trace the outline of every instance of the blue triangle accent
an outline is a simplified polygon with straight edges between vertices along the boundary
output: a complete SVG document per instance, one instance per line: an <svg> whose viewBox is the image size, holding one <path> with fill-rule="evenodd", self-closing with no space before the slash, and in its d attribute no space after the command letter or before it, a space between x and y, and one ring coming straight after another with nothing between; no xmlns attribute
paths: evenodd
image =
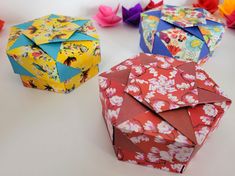
<svg viewBox="0 0 235 176"><path fill-rule="evenodd" d="M145 53L150 53L149 48L147 47L143 37L143 34L140 34L140 47L143 51Z"/></svg>
<svg viewBox="0 0 235 176"><path fill-rule="evenodd" d="M152 53L154 54L158 54L163 55L170 57L173 57L167 48L160 39L157 35L155 35L154 44Z"/></svg>
<svg viewBox="0 0 235 176"><path fill-rule="evenodd" d="M204 14L204 9L200 8L196 8L196 10Z"/></svg>
<svg viewBox="0 0 235 176"><path fill-rule="evenodd" d="M23 46L29 45L33 45L34 43L24 35L23 34L19 36L19 37L12 46L11 46L9 50L11 50L15 48L17 48Z"/></svg>
<svg viewBox="0 0 235 176"><path fill-rule="evenodd" d="M142 27L142 23L140 23L139 28L139 34L142 34L143 30Z"/></svg>
<svg viewBox="0 0 235 176"><path fill-rule="evenodd" d="M15 26L15 27L26 30L26 28L27 30L29 26L30 27L33 23L33 21L29 21L31 22L28 22L21 24Z"/></svg>
<svg viewBox="0 0 235 176"><path fill-rule="evenodd" d="M11 63L13 69L16 74L25 75L26 76L35 77L33 74L28 71L23 67L16 62L11 56L8 56L9 59Z"/></svg>
<svg viewBox="0 0 235 176"><path fill-rule="evenodd" d="M39 47L43 50L56 61L57 59L58 52L60 51L61 43L59 42L55 42L53 43L48 43L39 45Z"/></svg>
<svg viewBox="0 0 235 176"><path fill-rule="evenodd" d="M209 20L206 20L206 25L216 26L219 25L223 26L223 24L213 21Z"/></svg>
<svg viewBox="0 0 235 176"><path fill-rule="evenodd" d="M73 68L65 65L61 63L58 62L56 63L58 72L60 79L61 82L63 82L67 80L80 73L81 73L81 70L79 69Z"/></svg>
<svg viewBox="0 0 235 176"><path fill-rule="evenodd" d="M71 22L74 23L80 26L82 26L88 22L90 20L78 20Z"/></svg>
<svg viewBox="0 0 235 176"><path fill-rule="evenodd" d="M84 41L97 40L96 38L90 36L83 33L77 32L76 32L66 41Z"/></svg>
<svg viewBox="0 0 235 176"><path fill-rule="evenodd" d="M145 14L151 16L155 16L159 18L161 17L161 11L159 10L155 10L157 11L153 11L145 12Z"/></svg>
<svg viewBox="0 0 235 176"><path fill-rule="evenodd" d="M157 26L157 32L158 32L169 29L173 28L175 27L171 24L162 20L160 20L159 24Z"/></svg>
<svg viewBox="0 0 235 176"><path fill-rule="evenodd" d="M206 43L204 43L202 47L201 52L199 57L199 61L200 59L204 59L207 55L208 57L208 53L209 55L210 53L209 49Z"/></svg>
<svg viewBox="0 0 235 176"><path fill-rule="evenodd" d="M49 19L57 18L61 17L60 16L52 14L49 16Z"/></svg>
<svg viewBox="0 0 235 176"><path fill-rule="evenodd" d="M190 27L184 28L182 29L190 33L203 41L204 41L204 38L199 29L196 25L195 27Z"/></svg>

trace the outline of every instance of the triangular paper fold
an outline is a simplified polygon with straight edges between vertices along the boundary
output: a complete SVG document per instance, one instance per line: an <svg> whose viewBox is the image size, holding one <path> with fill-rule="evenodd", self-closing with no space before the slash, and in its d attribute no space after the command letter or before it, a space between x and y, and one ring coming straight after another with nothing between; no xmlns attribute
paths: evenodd
<svg viewBox="0 0 235 176"><path fill-rule="evenodd" d="M103 76L105 77L116 82L120 84L124 84L126 85L128 81L130 70L131 69L127 69L119 71L106 74Z"/></svg>
<svg viewBox="0 0 235 176"><path fill-rule="evenodd" d="M80 32L76 32L66 41L89 41L98 40L95 38Z"/></svg>
<svg viewBox="0 0 235 176"><path fill-rule="evenodd" d="M184 135L189 138L192 142L196 144L197 143L194 130L192 124L190 117L187 110L182 108L183 109L178 109L170 111L166 111L166 112L159 113L160 116L170 124L176 128L178 130Z"/></svg>
<svg viewBox="0 0 235 176"><path fill-rule="evenodd" d="M122 149L129 150L137 152L143 152L143 151L131 142L118 128L114 128L114 138L115 144L114 142L115 147L121 148Z"/></svg>
<svg viewBox="0 0 235 176"><path fill-rule="evenodd" d="M25 30L33 24L33 21L30 21L28 22L14 26L16 27L20 29L21 29Z"/></svg>
<svg viewBox="0 0 235 176"><path fill-rule="evenodd" d="M124 94L123 99L124 99L119 115L117 120L117 124L121 124L123 122L127 120L130 120L139 114L144 113L149 110L144 106L143 106L132 97L130 95L126 94Z"/></svg>
<svg viewBox="0 0 235 176"><path fill-rule="evenodd" d="M76 69L65 65L58 62L56 63L60 79L61 82L63 82L71 78L80 73L81 73L81 70L80 69Z"/></svg>
<svg viewBox="0 0 235 176"><path fill-rule="evenodd" d="M204 41L204 37L203 36L198 28L199 27L186 27L188 28L184 28L182 29L190 33L203 41Z"/></svg>
<svg viewBox="0 0 235 176"><path fill-rule="evenodd" d="M199 104L204 103L214 103L218 102L229 101L229 99L221 95L220 95L217 93L210 92L210 91L199 88L198 87L199 99Z"/></svg>
<svg viewBox="0 0 235 176"><path fill-rule="evenodd" d="M172 55L167 48L160 39L158 35L155 35L154 42L154 46L152 52L153 54L157 54L164 55L170 57L172 57Z"/></svg>
<svg viewBox="0 0 235 176"><path fill-rule="evenodd" d="M157 26L157 32L160 32L161 31L170 29L174 27L173 25L167 22L165 22L165 21L160 19L159 24Z"/></svg>
<svg viewBox="0 0 235 176"><path fill-rule="evenodd" d="M39 47L43 50L56 61L57 59L58 52L60 51L61 43L59 42L55 43L48 43L39 45Z"/></svg>
<svg viewBox="0 0 235 176"><path fill-rule="evenodd" d="M201 52L199 58L199 60L202 59L206 58L210 53L209 49L206 43L204 43L202 47Z"/></svg>
<svg viewBox="0 0 235 176"><path fill-rule="evenodd" d="M13 49L16 48L23 46L29 45L33 45L34 43L24 35L23 34L19 36L19 37L15 42L10 48L11 51Z"/></svg>
<svg viewBox="0 0 235 176"><path fill-rule="evenodd" d="M75 21L72 22L78 25L81 26L82 26L88 22L90 20L77 20Z"/></svg>
<svg viewBox="0 0 235 176"><path fill-rule="evenodd" d="M9 59L13 68L14 72L17 74L28 76L33 77L35 77L33 74L28 71L23 67L16 62L12 57L8 56Z"/></svg>

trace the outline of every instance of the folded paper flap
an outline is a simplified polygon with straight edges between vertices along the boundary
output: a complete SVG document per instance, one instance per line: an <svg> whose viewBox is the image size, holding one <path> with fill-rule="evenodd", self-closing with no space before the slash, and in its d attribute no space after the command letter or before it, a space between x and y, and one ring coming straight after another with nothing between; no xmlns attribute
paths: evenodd
<svg viewBox="0 0 235 176"><path fill-rule="evenodd" d="M114 130L114 145L115 147L123 149L132 151L139 152L143 153L143 150L142 150L135 145L128 139L126 135L123 135L125 134L121 132L120 129L119 129L115 127Z"/></svg>
<svg viewBox="0 0 235 176"><path fill-rule="evenodd" d="M187 106L195 106L198 102L198 93L196 88L195 79L195 71L193 76L182 69L178 69L177 67L174 67L174 62L170 63L163 57L158 57L157 62L152 63L148 65L143 65L133 66L129 77L129 81L125 91L132 96L142 103L149 107L157 113L174 109ZM191 67L194 66L194 63L187 63L184 69L192 71ZM190 68L185 69L187 65ZM180 67L183 68L183 66Z"/></svg>
<svg viewBox="0 0 235 176"><path fill-rule="evenodd" d="M89 36L90 31L85 31L83 30L83 26L87 24L90 20L75 18L68 17L66 16L50 15L40 18L36 19L27 23L25 23L15 26L18 28L22 29L23 34L33 41L35 43L38 45L47 43L56 42L60 42L70 40L70 36L71 38L76 32L82 33ZM93 36L93 37L93 40L97 37ZM72 39L75 40L77 39Z"/></svg>
<svg viewBox="0 0 235 176"><path fill-rule="evenodd" d="M161 10L153 10L142 13L141 16L142 18L147 15L148 16L152 16L157 17L171 25L176 26L182 28L191 28L193 27L207 25L207 23L212 22L216 25L223 25L222 21L218 18L213 15L209 12L201 8L183 7L164 5Z"/></svg>
<svg viewBox="0 0 235 176"><path fill-rule="evenodd" d="M197 104L210 103L216 103L226 101L232 101L226 97L221 89L215 82L201 67L197 66L196 69L196 82L199 98L199 103Z"/></svg>
<svg viewBox="0 0 235 176"><path fill-rule="evenodd" d="M217 93L206 90L199 88L198 87L199 100L199 104L214 103L222 102L227 101L231 101L231 100Z"/></svg>
<svg viewBox="0 0 235 176"><path fill-rule="evenodd" d="M149 109L142 105L138 102L131 96L128 94L124 94L122 107L118 116L117 122L117 126L118 125L125 121L133 119L133 118L139 114L146 113L144 112L149 111L147 110Z"/></svg>
<svg viewBox="0 0 235 176"><path fill-rule="evenodd" d="M99 75L109 79L114 81L120 84L124 84L125 85L127 84L130 71L130 69L124 69L126 70L122 70L114 72L113 72L106 74Z"/></svg>
<svg viewBox="0 0 235 176"><path fill-rule="evenodd" d="M161 19L170 23L176 25L180 27L190 27L206 24L206 18L204 14L201 10L193 8L187 7L168 6L164 6L162 10L162 15Z"/></svg>
<svg viewBox="0 0 235 176"><path fill-rule="evenodd" d="M185 63L183 64L178 66L177 68L184 71L185 72L191 75L196 76L196 67L194 66L198 65L194 62L187 62L189 63Z"/></svg>
<svg viewBox="0 0 235 176"><path fill-rule="evenodd" d="M209 12L207 10L203 9L203 13L205 14L207 20L213 21L218 23L219 24L224 25L222 20L219 18L213 15Z"/></svg>
<svg viewBox="0 0 235 176"><path fill-rule="evenodd" d="M175 128L188 138L195 144L197 143L196 137L195 136L195 132L191 122L190 117L188 113L187 108L181 108L179 109L174 109L176 110L162 112L158 114L160 116Z"/></svg>

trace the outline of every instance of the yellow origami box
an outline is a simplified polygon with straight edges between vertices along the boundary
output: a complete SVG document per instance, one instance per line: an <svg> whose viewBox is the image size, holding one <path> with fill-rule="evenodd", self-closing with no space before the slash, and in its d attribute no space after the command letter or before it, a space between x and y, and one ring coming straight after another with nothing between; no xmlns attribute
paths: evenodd
<svg viewBox="0 0 235 176"><path fill-rule="evenodd" d="M7 47L7 54L15 73L20 75L24 86L34 88L63 93L69 93L81 84L98 73L98 65L100 62L100 46L98 36L95 29L90 20L85 19L54 15L50 15L36 19L32 21L14 26L11 29L10 35Z"/></svg>

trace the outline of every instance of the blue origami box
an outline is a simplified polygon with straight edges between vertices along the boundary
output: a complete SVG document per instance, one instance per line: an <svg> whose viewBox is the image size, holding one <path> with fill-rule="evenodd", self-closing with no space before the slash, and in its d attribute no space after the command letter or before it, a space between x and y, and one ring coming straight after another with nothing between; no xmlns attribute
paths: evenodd
<svg viewBox="0 0 235 176"><path fill-rule="evenodd" d="M163 55L186 61L193 61L202 64L212 55L215 49L220 42L224 31L224 26L219 19L215 17L207 11L201 8L197 8L181 7L171 6L167 5L162 7L161 9L148 11L141 14L140 33L140 46L142 50L146 53L160 54Z"/></svg>

